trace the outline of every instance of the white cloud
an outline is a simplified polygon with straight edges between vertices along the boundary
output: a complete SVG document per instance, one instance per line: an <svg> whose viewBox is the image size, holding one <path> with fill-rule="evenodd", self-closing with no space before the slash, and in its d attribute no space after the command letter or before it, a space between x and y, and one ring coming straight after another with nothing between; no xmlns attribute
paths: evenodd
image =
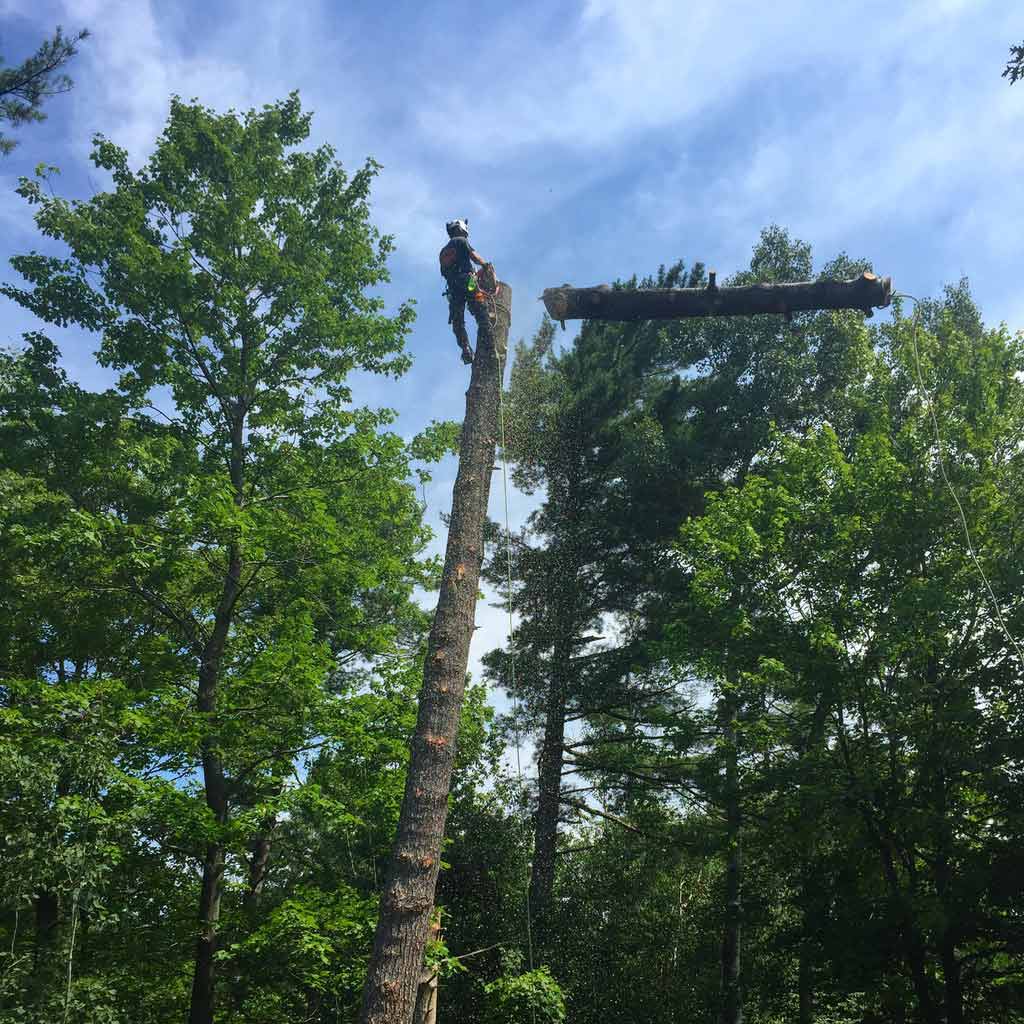
<svg viewBox="0 0 1024 1024"><path fill-rule="evenodd" d="M151 0L65 0L65 17L92 26L92 36L80 53L86 70L79 73L74 94L77 115L76 134L81 145L99 130L128 151L132 163L139 163L147 157L166 120L171 93L177 93L188 99L195 95L214 107L247 106L254 99L250 76L240 62L226 55L188 57L182 52L179 40L169 31L162 30Z"/></svg>
<svg viewBox="0 0 1024 1024"><path fill-rule="evenodd" d="M833 67L822 70L821 31L812 27L802 46L814 63L796 79L785 78L788 54L771 53L769 66L782 74L753 114L743 106L758 99L750 92L725 116L740 124L731 145L676 146L674 160L665 168L636 165L637 183L624 201L640 234L662 247L668 239L698 240L726 257L720 269L742 265L759 228L774 220L814 243L820 253L861 244L857 252L894 262L890 271L904 277L932 264L945 281L966 273L989 284L998 311L1005 267L1022 262L1024 241L1018 227L1024 217L1024 195L1016 184L1024 158L1024 95L1013 91L999 75L1001 57L1012 31L1004 17L982 15L976 4L948 3L941 6L905 5L897 15L879 23L884 30L861 49L849 48L830 15L822 25L836 37ZM894 243L898 235L918 240L912 265ZM878 19L882 11L869 4L862 14L866 25ZM820 88L820 103L799 94Z"/></svg>
<svg viewBox="0 0 1024 1024"><path fill-rule="evenodd" d="M166 121L172 93L221 111L231 108L243 111L284 97L299 87L305 108L314 111L312 143L330 142L338 146L342 160L352 170L371 154L385 164L372 192L375 216L383 231L397 235L402 255L421 266L436 259L438 225L448 219L438 189L419 169L413 152L381 130L373 95L359 71L360 42L354 29L345 30L332 5L307 4L290 7L267 1L240 10L238 19L225 16L208 32L202 46L196 48L187 23L174 23L175 9L156 6L151 0L63 0L65 16L97 27L82 54L88 70L79 76L74 95L78 116L77 141L82 150L97 129L127 150L133 165L145 161Z"/></svg>
<svg viewBox="0 0 1024 1024"><path fill-rule="evenodd" d="M554 146L570 151L605 149L656 128L675 126L722 107L751 82L779 68L796 63L826 62L850 51L851 30L890 16L889 5L877 2L857 5L856 11L833 6L826 18L795 1L760 6L742 2L682 6L672 0L652 0L639 6L629 0L591 0L562 40L539 39L531 18L516 11L468 58L467 78L485 83L478 108L446 83L435 86L420 109L422 130L484 163L505 158L510 151L525 146Z"/></svg>
<svg viewBox="0 0 1024 1024"><path fill-rule="evenodd" d="M23 237L32 234L34 230L33 211L23 198L14 192L18 185L17 175L0 174L0 233L8 238Z"/></svg>
<svg viewBox="0 0 1024 1024"><path fill-rule="evenodd" d="M409 167L385 165L375 182L372 192L372 203L375 219L382 232L395 235L398 256L414 264L418 271L428 266L436 273L437 255L444 234L438 228L451 218L444 205L444 200L437 187L429 182L424 175Z"/></svg>

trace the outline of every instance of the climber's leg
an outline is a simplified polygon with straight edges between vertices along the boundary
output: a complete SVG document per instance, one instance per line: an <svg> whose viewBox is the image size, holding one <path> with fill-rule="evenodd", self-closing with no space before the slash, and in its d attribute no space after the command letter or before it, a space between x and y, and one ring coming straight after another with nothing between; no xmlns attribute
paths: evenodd
<svg viewBox="0 0 1024 1024"><path fill-rule="evenodd" d="M455 293L449 297L450 321L458 344L462 352L462 359L467 364L473 362L473 354L465 324L465 314L466 300L464 294Z"/></svg>

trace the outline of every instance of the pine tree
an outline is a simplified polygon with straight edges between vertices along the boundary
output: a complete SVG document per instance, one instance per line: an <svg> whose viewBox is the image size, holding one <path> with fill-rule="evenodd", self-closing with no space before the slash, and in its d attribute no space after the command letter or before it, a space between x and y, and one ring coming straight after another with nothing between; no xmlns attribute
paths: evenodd
<svg viewBox="0 0 1024 1024"><path fill-rule="evenodd" d="M78 44L89 36L88 30L82 30L72 36L65 36L59 25L52 38L42 43L36 53L17 66L0 70L0 123L4 122L16 128L26 124L45 120L46 116L42 109L44 101L69 90L73 84L69 76L61 70L78 54ZM8 154L17 146L18 142L0 132L0 154Z"/></svg>

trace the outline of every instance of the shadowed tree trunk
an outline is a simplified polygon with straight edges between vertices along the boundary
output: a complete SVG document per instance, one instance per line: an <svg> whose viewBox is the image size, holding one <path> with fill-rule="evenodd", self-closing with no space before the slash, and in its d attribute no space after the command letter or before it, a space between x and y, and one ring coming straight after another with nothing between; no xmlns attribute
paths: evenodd
<svg viewBox="0 0 1024 1024"><path fill-rule="evenodd" d="M814 1015L815 985L813 954L819 942L818 931L819 914L816 908L820 905L820 887L812 861L818 829L806 829L800 840L800 864L799 868L800 890L801 933L798 956L798 1024L812 1024ZM800 751L802 759L812 758L823 750L828 711L833 701L826 691L819 695L807 740ZM820 799L813 791L814 760L810 760L810 767L803 769L799 795L799 819L801 823L819 822L822 810Z"/></svg>
<svg viewBox="0 0 1024 1024"><path fill-rule="evenodd" d="M737 734L735 725L736 707L731 699L723 702L722 713L723 730L726 746L725 799L727 825L727 851L725 917L721 954L721 1004L719 1016L719 1024L743 1024L743 1002L741 968L741 886L742 882L741 835L741 814L738 771Z"/></svg>
<svg viewBox="0 0 1024 1024"><path fill-rule="evenodd" d="M199 933L188 1024L212 1024L215 1006L215 959L225 863L225 848L218 839L207 844L204 858L199 910ZM234 545L230 556L228 577L225 582L212 634L203 654L199 676L198 711L206 718L213 718L217 709L217 688L223 656L242 573L241 553ZM215 736L208 732L202 739L202 763L206 803L219 827L223 827L228 821L227 781Z"/></svg>
<svg viewBox="0 0 1024 1024"><path fill-rule="evenodd" d="M941 1014L933 999L927 965L927 954L924 940L916 922L913 909L915 893L911 879L906 889L901 885L896 865L893 841L881 830L876 827L876 838L882 858L883 871L889 892L891 906L897 921L902 952L909 971L917 1002L921 1020L926 1024L942 1024Z"/></svg>
<svg viewBox="0 0 1024 1024"><path fill-rule="evenodd" d="M538 946L543 946L547 936L555 870L557 837L561 802L561 786L564 758L564 740L566 713L566 686L571 647L567 641L559 641L554 644L550 684L546 702L543 744L538 765L538 801L529 899L530 911Z"/></svg>
<svg viewBox="0 0 1024 1024"><path fill-rule="evenodd" d="M248 887L244 902L247 909L255 909L261 898L271 851L271 836L276 823L276 818L272 816L264 821L262 833L253 840L250 849L249 874Z"/></svg>
<svg viewBox="0 0 1024 1024"><path fill-rule="evenodd" d="M229 813L227 779L216 732L217 694L225 651L241 586L243 558L240 546L233 542L228 549L228 565L214 619L213 627L200 658L197 705L204 728L201 751L205 799L219 829L227 824ZM219 839L208 842L204 858L199 910L199 932L190 1005L189 1024L213 1024L215 1005L215 958L222 897L225 851L223 843ZM236 504L241 505L244 499L244 407L239 402L231 427L230 475Z"/></svg>
<svg viewBox="0 0 1024 1024"><path fill-rule="evenodd" d="M59 964L60 958L59 950L62 931L61 900L58 892L44 886L36 895L34 901L34 917L35 935L32 977L28 999L30 1003L43 1003L52 989L60 972ZM72 794L72 783L68 772L62 770L58 775L54 792L54 805ZM63 683L63 664L58 669Z"/></svg>
<svg viewBox="0 0 1024 1024"><path fill-rule="evenodd" d="M943 977L946 1024L964 1024L964 1002L960 963L956 953L955 940L952 933L952 929L948 928L943 935L941 942L941 953L943 968Z"/></svg>
<svg viewBox="0 0 1024 1024"><path fill-rule="evenodd" d="M412 1018L435 893L466 674L483 552L483 534L496 448L501 380L497 352L506 350L510 318L510 289L502 282L494 328L479 337L467 398L440 595L428 643L418 714L404 796L363 995L359 1024L409 1024Z"/></svg>
<svg viewBox="0 0 1024 1024"><path fill-rule="evenodd" d="M36 897L34 903L35 925L35 937L33 967L28 1003L32 1004L44 1002L58 975L60 924L60 905L58 895L53 891L44 889Z"/></svg>

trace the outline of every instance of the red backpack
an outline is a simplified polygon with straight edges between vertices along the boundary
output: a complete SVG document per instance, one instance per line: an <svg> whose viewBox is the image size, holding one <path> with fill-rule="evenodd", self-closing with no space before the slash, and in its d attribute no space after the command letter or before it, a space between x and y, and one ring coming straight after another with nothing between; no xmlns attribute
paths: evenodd
<svg viewBox="0 0 1024 1024"><path fill-rule="evenodd" d="M439 254L440 272L446 278L456 263L457 257L456 247L450 242L442 248Z"/></svg>

